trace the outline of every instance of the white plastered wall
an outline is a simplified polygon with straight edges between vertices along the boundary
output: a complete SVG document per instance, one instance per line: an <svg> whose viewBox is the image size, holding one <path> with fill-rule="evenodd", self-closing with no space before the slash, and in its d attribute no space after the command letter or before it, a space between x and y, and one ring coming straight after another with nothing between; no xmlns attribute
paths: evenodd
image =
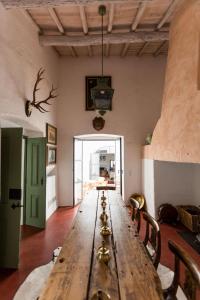
<svg viewBox="0 0 200 300"><path fill-rule="evenodd" d="M143 180L143 192L145 196L147 204L147 208L151 215L157 218L157 210L160 205L164 203L169 203L175 206L180 205L193 205L200 206L200 164L186 163L182 163L159 161L152 160L148 159L143 159L143 167L144 173ZM152 206L155 210L153 212Z"/></svg>
<svg viewBox="0 0 200 300"><path fill-rule="evenodd" d="M2 126L6 127L5 123L12 124L12 128L15 125L23 127L25 134L37 136L45 136L46 122L56 126L56 104L54 103L51 105L49 113L42 114L38 111L34 110L31 117L27 118L25 114L24 107L26 99L32 100L33 86L35 82L37 73L40 67L45 68L45 80L40 84L41 89L38 93L38 100L44 98L47 96L52 83L56 86L58 85L58 74L59 60L55 51L51 48L43 48L39 45L38 38L38 32L29 20L18 10L5 10L0 2L0 18L1 22L0 31L0 112L0 127ZM52 168L47 168L47 175L52 172ZM47 179L47 195L49 195L49 188ZM52 198L48 199L47 197L47 208L49 207L48 202ZM51 211L47 211L48 217ZM56 172L54 169L54 175Z"/></svg>
<svg viewBox="0 0 200 300"><path fill-rule="evenodd" d="M115 90L113 100L113 111L105 114L105 128L99 133L104 134L116 134L124 137L124 181L125 201L134 192L141 192L142 188L141 183L141 147L144 143L145 138L147 134L152 132L160 115L165 69L166 57L155 58L147 57L138 58L134 57L118 58L120 57L110 57L105 59L105 70L104 74L112 76L112 85ZM95 116L95 112L91 112L85 111L85 76L92 76L100 74L100 57L94 57L90 58L85 57L81 58L60 58L60 83L59 92L60 96L57 111L58 142L59 146L58 151L58 177L59 205L72 205L73 201L73 136L85 134L93 134L97 133L92 126L92 121Z"/></svg>

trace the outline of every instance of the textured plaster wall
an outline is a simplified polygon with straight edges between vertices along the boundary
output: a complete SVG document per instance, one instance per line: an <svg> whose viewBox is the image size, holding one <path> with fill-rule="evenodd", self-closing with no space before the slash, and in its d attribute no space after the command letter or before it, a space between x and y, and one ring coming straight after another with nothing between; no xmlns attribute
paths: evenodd
<svg viewBox="0 0 200 300"><path fill-rule="evenodd" d="M0 127L14 127L19 126L24 128L25 134L33 136L45 136L45 130L46 122L56 125L56 106L54 103L50 109L50 113L41 114L39 111L34 110L30 118L26 117L24 109L25 99L29 99L32 100L32 93L34 84L38 70L42 67L46 69L45 80L40 84L41 89L38 93L38 99L46 98L53 82L55 86L58 84L58 58L53 49L40 47L38 40L38 34L33 26L20 11L10 10L5 10L0 3L0 18L1 22L0 31ZM47 174L50 172L55 174L55 169L47 168ZM47 185L47 193L50 198L49 192L49 188ZM47 202L47 209L49 206Z"/></svg>
<svg viewBox="0 0 200 300"><path fill-rule="evenodd" d="M99 133L103 134L114 134L124 136L124 188L125 200L134 192L141 192L142 187L141 168L141 145L143 145L147 134L152 131L160 115L166 61L165 57L156 58L148 57L137 58L133 57L121 58L110 57L105 60L105 75L111 75L113 86L115 90L113 101L113 111L105 114L105 128ZM59 201L60 205L72 205L73 201L73 136L85 134L97 134L98 132L93 129L92 125L92 121L95 116L95 112L89 112L85 111L85 76L98 75L100 72L100 57L94 58L61 58L60 63L60 97L58 103L58 117L57 121L58 131L58 181Z"/></svg>
<svg viewBox="0 0 200 300"><path fill-rule="evenodd" d="M194 0L186 1L184 5L175 18L171 26L170 35L170 44L167 65L164 92L161 117L153 133L152 145L145 147L145 157L154 159L181 162L200 162L200 136L199 132L200 128L200 66L199 58L200 52L200 8L199 1Z"/></svg>
<svg viewBox="0 0 200 300"><path fill-rule="evenodd" d="M58 60L57 56L52 49L40 47L38 40L38 34L32 25L20 11L5 10L0 3L0 17L1 21L0 32L0 112L0 118L7 118L16 122L18 119L19 125L23 124L25 129L26 128L34 129L44 133L45 131L45 123L47 122L56 123L55 104L51 107L51 112L47 114L42 114L38 111L34 110L31 117L27 118L24 111L24 107L25 99L32 99L33 86L35 81L38 70L42 67L46 70L44 82L41 83L41 89L38 93L38 98L42 98L46 96L53 82L56 87L58 76Z"/></svg>

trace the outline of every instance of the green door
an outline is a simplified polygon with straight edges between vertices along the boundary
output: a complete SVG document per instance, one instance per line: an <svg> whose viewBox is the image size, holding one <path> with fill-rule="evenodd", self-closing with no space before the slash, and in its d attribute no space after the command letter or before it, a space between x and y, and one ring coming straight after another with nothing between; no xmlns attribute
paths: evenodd
<svg viewBox="0 0 200 300"><path fill-rule="evenodd" d="M22 181L22 136L23 132L22 128L2 128L1 131L1 190L0 213L0 267L9 268L17 268L19 260L19 250L20 228L20 221L21 209L20 209Z"/></svg>
<svg viewBox="0 0 200 300"><path fill-rule="evenodd" d="M26 224L29 225L40 228L45 228L46 218L46 138L27 138L27 153L26 176Z"/></svg>

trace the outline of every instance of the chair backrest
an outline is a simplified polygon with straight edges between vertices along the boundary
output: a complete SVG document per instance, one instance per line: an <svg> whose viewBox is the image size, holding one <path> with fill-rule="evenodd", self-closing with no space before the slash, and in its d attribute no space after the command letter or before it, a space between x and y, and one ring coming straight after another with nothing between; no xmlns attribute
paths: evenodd
<svg viewBox="0 0 200 300"><path fill-rule="evenodd" d="M154 218L149 214L147 212L143 212L143 218L146 223L146 228L145 237L143 242L151 259L153 263L156 270L160 261L161 251L161 238L160 229L158 224Z"/></svg>
<svg viewBox="0 0 200 300"><path fill-rule="evenodd" d="M169 248L173 253L175 257L174 275L172 283L168 289L164 290L164 295L165 299L176 299L176 295L180 281L180 262L184 263L185 269L185 276L184 281L182 287L183 292L188 300L193 300L197 299L196 296L196 292L197 288L200 288L200 269L190 256L178 245L174 242L170 241L168 243Z"/></svg>
<svg viewBox="0 0 200 300"><path fill-rule="evenodd" d="M137 232L139 233L141 224L140 211L140 205L136 199L132 198L128 199L130 200L130 203L132 207L132 214L131 216L132 220L136 225Z"/></svg>

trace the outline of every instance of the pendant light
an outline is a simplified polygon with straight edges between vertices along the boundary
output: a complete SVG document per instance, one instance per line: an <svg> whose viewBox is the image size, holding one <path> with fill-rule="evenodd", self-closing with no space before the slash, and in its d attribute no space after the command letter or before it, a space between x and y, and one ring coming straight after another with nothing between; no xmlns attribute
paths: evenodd
<svg viewBox="0 0 200 300"><path fill-rule="evenodd" d="M100 115L104 115L107 111L111 110L112 104L112 99L114 91L108 84L108 80L104 75L104 54L103 33L103 18L106 13L106 8L104 5L100 5L99 8L99 14L101 17L101 35L102 39L101 48L101 75L97 80L97 86L91 89L91 97L93 100L94 104L94 108L98 111Z"/></svg>

